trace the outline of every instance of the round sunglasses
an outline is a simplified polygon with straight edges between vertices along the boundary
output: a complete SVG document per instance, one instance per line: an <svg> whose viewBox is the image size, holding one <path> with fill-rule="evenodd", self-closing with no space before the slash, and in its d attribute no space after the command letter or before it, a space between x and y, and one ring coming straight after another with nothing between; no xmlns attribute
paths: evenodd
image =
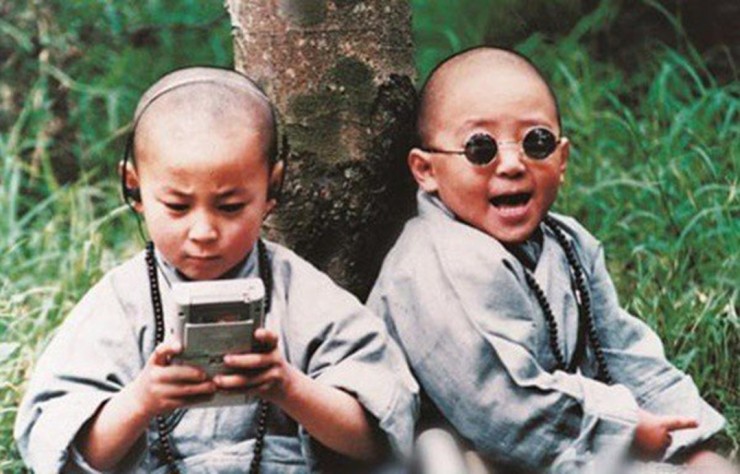
<svg viewBox="0 0 740 474"><path fill-rule="evenodd" d="M518 144L518 142L497 142L489 133L478 133L471 136L466 143L463 150L446 150L431 148L420 148L424 151L433 153L450 154L463 154L472 165L483 166L492 162L497 155L500 146L513 143ZM545 128L539 127L527 132L522 141L521 145L525 155L534 160L544 160L554 152L560 142L553 132Z"/></svg>

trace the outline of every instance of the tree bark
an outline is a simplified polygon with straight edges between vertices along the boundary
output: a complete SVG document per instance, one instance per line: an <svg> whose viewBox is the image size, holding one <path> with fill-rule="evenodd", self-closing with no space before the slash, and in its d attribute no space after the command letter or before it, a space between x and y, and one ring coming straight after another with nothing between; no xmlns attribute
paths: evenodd
<svg viewBox="0 0 740 474"><path fill-rule="evenodd" d="M340 284L362 298L366 296L377 274L382 259L413 209L413 187L406 165L406 154L412 140L415 96L412 80L414 73L409 4L406 0L227 0L234 38L236 68L256 80L273 100L281 117L283 137L290 149L287 175L278 211L267 223L269 237L281 241L326 272Z"/></svg>

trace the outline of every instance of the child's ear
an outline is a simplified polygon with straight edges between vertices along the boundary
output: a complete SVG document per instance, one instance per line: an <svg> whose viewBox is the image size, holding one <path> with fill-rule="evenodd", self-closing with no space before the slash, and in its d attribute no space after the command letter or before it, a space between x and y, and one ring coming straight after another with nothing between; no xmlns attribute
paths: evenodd
<svg viewBox="0 0 740 474"><path fill-rule="evenodd" d="M270 175L268 179L268 195L264 217L266 217L273 211L277 204L280 192L283 184L285 173L285 160L278 160L273 166L270 172Z"/></svg>
<svg viewBox="0 0 740 474"><path fill-rule="evenodd" d="M565 178L565 174L567 167L568 160L570 152L570 143L567 137L562 137L560 145L560 183L564 182Z"/></svg>
<svg viewBox="0 0 740 474"><path fill-rule="evenodd" d="M124 162L123 160L119 162L118 171L124 186L124 198L137 212L142 213L142 205L140 197L140 182L137 171L131 161ZM139 199L132 199L130 195L134 193L139 194Z"/></svg>
<svg viewBox="0 0 740 474"><path fill-rule="evenodd" d="M435 193L438 189L438 185L432 163L430 154L418 148L413 148L409 153L407 161L412 174L421 189L428 193Z"/></svg>

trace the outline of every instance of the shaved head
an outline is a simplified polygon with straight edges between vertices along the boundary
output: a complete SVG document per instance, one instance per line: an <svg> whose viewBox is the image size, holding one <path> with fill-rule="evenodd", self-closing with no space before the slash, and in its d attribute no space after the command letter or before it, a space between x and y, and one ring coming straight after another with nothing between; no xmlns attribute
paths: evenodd
<svg viewBox="0 0 740 474"><path fill-rule="evenodd" d="M167 137L190 136L196 132L205 135L256 132L265 137L264 152L271 167L277 160L277 137L275 113L268 99L255 83L242 74L229 70L199 67L179 70L165 76L144 93L137 106L134 118L134 129L133 154L140 161L146 157L147 146L151 141Z"/></svg>
<svg viewBox="0 0 740 474"><path fill-rule="evenodd" d="M434 132L434 119L450 88L465 87L465 77L475 74L488 74L494 77L502 71L514 71L533 78L542 83L547 90L559 127L560 125L560 115L557 100L551 88L539 71L530 60L518 53L508 50L484 46L466 50L452 56L436 66L430 74L420 92L420 96L417 117L417 133L421 145L426 145Z"/></svg>

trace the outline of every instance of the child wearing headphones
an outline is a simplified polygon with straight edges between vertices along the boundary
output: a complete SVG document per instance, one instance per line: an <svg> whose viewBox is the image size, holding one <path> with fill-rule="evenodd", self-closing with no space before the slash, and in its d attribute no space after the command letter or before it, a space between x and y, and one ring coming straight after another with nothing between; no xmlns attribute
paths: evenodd
<svg viewBox="0 0 740 474"><path fill-rule="evenodd" d="M420 145L409 152L408 163L418 186L418 216L410 220L385 261L367 305L385 319L404 351L411 367L430 403L422 408L422 426L444 422L499 472L622 473L635 458L657 461L688 462L699 472L735 472L725 461L702 444L722 428L725 419L702 399L693 380L666 360L660 338L642 321L622 310L606 267L602 245L572 218L550 212L568 164L569 142L563 135L556 98L545 80L527 59L511 51L482 47L463 52L445 61L433 71L421 92L417 126ZM673 467L638 464L629 467L640 472L672 472Z"/></svg>
<svg viewBox="0 0 740 474"><path fill-rule="evenodd" d="M303 473L315 470L348 472L390 453L408 454L417 404L417 389L398 347L388 337L383 323L323 274L283 246L260 239L261 223L275 206L285 164L278 156L276 118L270 102L252 81L237 72L208 68L187 68L164 76L143 95L136 109L130 147L121 169L126 198L143 219L152 242L145 251L106 274L85 296L66 319L39 360L18 413L14 432L25 462L36 472L188 472L196 470L223 472ZM253 335L264 350L258 353L228 354L223 361L231 372L208 377L202 368L171 363L182 350L182 343L170 334L176 322L170 286L173 282L247 277L260 276L266 288L266 324ZM187 407L219 391L240 392L250 396L241 405L191 409Z"/></svg>

